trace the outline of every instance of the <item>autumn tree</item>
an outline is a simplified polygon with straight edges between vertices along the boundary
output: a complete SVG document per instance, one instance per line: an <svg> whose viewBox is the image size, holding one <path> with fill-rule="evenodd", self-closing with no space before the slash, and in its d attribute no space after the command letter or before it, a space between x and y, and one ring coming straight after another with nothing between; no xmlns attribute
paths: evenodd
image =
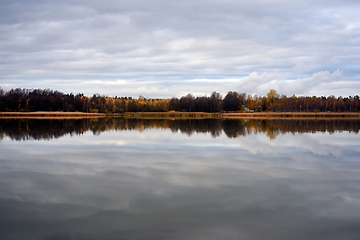
<svg viewBox="0 0 360 240"><path fill-rule="evenodd" d="M272 89L266 94L267 104L268 110L272 110L274 104L279 98L279 96L276 90Z"/></svg>

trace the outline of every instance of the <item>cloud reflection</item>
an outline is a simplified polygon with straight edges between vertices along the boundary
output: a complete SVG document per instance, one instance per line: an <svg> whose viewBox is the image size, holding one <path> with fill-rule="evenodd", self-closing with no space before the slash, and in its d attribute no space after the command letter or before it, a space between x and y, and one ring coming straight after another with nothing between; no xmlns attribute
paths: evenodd
<svg viewBox="0 0 360 240"><path fill-rule="evenodd" d="M300 134L282 133L274 140L269 140L265 132L236 138L229 138L223 134L214 139L205 133L188 135L163 129L146 129L142 131L107 131L98 136L86 131L82 136L67 136L49 141L11 141L4 139L0 145L0 212L0 223L7 228L0 233L1 239L202 239L338 239L342 237L355 240L360 233L357 227L360 220L359 162L353 159L360 155L358 135L345 133L327 134ZM338 144L347 138L347 144Z"/></svg>

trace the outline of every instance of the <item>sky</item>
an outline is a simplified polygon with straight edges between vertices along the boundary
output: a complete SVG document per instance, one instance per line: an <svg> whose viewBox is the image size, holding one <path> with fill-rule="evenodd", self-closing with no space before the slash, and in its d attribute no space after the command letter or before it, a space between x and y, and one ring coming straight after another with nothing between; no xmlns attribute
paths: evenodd
<svg viewBox="0 0 360 240"><path fill-rule="evenodd" d="M0 87L5 90L17 88L60 90L65 93L83 93L90 96L96 93L109 96L141 96L159 98L180 97L190 93L196 96L210 95L214 90L225 96L228 91L251 94L264 95L271 89L275 89L280 95L335 96L360 95L360 0L304 0L300 1L278 0L186 0L180 1L150 0L76 0L51 1L43 0L0 0Z"/></svg>

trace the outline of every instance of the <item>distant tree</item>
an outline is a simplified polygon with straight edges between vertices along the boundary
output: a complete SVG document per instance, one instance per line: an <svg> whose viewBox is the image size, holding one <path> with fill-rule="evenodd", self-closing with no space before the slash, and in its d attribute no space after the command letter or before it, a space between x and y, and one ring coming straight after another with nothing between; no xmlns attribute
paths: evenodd
<svg viewBox="0 0 360 240"><path fill-rule="evenodd" d="M177 98L173 98L175 97L171 98L170 102L169 103L169 110L180 111L181 111L180 100Z"/></svg>
<svg viewBox="0 0 360 240"><path fill-rule="evenodd" d="M195 109L194 108L193 104L195 97L191 94L190 93L185 96L186 97L181 97L180 100L181 111L186 111L191 112Z"/></svg>
<svg viewBox="0 0 360 240"><path fill-rule="evenodd" d="M214 92L213 91L210 98L209 111L210 112L217 112L221 110L222 96L221 97L220 93Z"/></svg>
<svg viewBox="0 0 360 240"><path fill-rule="evenodd" d="M229 91L225 97L222 102L222 107L224 111L236 111L240 110L239 94L237 92L233 91Z"/></svg>
<svg viewBox="0 0 360 240"><path fill-rule="evenodd" d="M244 110L265 111L279 111L286 112L290 111L301 112L324 112L328 111L341 112L360 112L360 100L359 95L345 97L332 95L328 97L323 96L319 97L313 96L294 96L288 97L284 95L279 96L276 90L272 89L264 96L260 97L256 95L251 96L244 93L240 94L234 91L229 91L223 100L220 94L216 92L212 92L210 96L195 97L190 93L180 98L164 99L148 99L140 95L138 99L134 99L130 97L110 97L98 94L88 97L83 94L65 94L61 92L48 89L37 89L33 90L17 88L5 91L0 87L0 111L77 111L107 113L122 113L127 111L136 112L141 112L148 111L159 112L172 110L194 112L198 111L205 112L234 111Z"/></svg>
<svg viewBox="0 0 360 240"><path fill-rule="evenodd" d="M279 99L279 96L276 90L272 89L266 94L267 102L270 104L274 103L275 101Z"/></svg>
<svg viewBox="0 0 360 240"><path fill-rule="evenodd" d="M275 102L279 99L279 96L276 90L272 89L266 94L266 98L267 106L268 110L272 111L277 107L273 105L276 103Z"/></svg>
<svg viewBox="0 0 360 240"><path fill-rule="evenodd" d="M5 105L3 101L4 95L5 95L5 91L0 87L0 111L5 111Z"/></svg>

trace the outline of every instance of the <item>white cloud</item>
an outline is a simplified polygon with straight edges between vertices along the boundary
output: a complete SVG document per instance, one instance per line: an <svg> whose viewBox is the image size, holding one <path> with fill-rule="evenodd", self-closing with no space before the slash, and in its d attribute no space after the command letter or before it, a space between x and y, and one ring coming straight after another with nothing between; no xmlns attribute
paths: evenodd
<svg viewBox="0 0 360 240"><path fill-rule="evenodd" d="M43 4L35 1L4 1L0 13L0 86L34 87L58 89L64 91L71 89L62 87L74 81L85 81L89 89L96 89L103 94L113 95L115 91L107 88L107 81L127 80L133 92L125 91L116 94L152 95L158 91L154 89L168 90L167 95L178 96L183 92L191 92L196 95L217 91L223 93L233 90L261 95L268 91L268 87L277 89L280 94L301 94L338 95L338 91L329 93L327 86L322 90L324 83L331 84L336 81L340 83L354 83L352 88L340 88L339 93L347 95L353 94L354 89L360 90L356 82L360 81L360 73L358 68L360 56L359 39L360 35L359 26L360 18L356 11L358 3L353 1L331 2L315 1L289 2L281 0L244 2L234 1L184 1L180 4L172 2L157 0L151 2L143 1L124 1L120 4L114 1L99 2L95 1L65 1L60 4L52 2ZM208 78L208 85L202 85L203 89L195 82L188 81ZM84 92L88 90L78 87L72 87L71 92ZM146 88L137 89L139 81L143 85L151 84ZM239 85L231 85L235 78L239 80ZM172 85L171 90L165 87Z"/></svg>
<svg viewBox="0 0 360 240"><path fill-rule="evenodd" d="M324 83L328 84L342 80L342 72L339 70L337 70L332 73L325 71L318 72L309 77L301 78L293 80L279 80L279 79L268 81L263 85L258 88L261 92L267 91L270 89L277 89L280 94L292 95L293 94L300 95L304 95L308 94L314 88Z"/></svg>
<svg viewBox="0 0 360 240"><path fill-rule="evenodd" d="M344 82L342 77L343 73L339 70L337 70L332 73L325 71L317 72L313 74L309 77L287 80L281 77L280 74L272 74L265 72L260 74L256 72L254 72L245 77L239 79L231 86L229 83L230 90L234 90L239 92L243 92L253 94L265 95L271 89L275 89L280 94L284 94L290 96L294 94L299 95L306 95L321 88L322 94L329 95L334 94L335 89L331 89L326 86L327 85L338 83L341 86ZM337 90L341 90L341 87L337 89Z"/></svg>

